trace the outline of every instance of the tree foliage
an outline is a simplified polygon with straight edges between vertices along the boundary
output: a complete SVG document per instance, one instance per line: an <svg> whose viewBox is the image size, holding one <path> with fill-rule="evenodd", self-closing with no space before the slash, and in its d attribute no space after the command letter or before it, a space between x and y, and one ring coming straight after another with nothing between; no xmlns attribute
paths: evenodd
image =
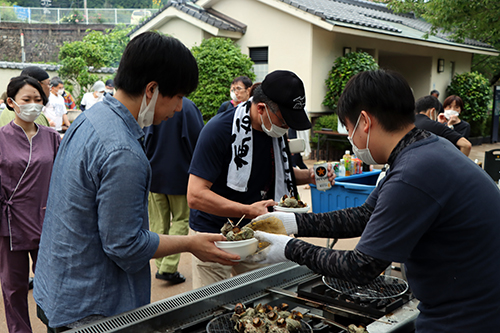
<svg viewBox="0 0 500 333"><path fill-rule="evenodd" d="M60 63L61 67L58 72L61 78L72 87L77 86L77 89L80 94L76 96L78 104L82 96L81 91L86 91L99 79L98 75L89 73L89 67L96 69L104 67L117 67L129 38L126 34L132 29L122 26L118 26L111 30L107 29L105 33L98 31L91 31L84 37L82 41L66 42L61 48L59 54ZM72 93L76 92L69 89Z"/></svg>
<svg viewBox="0 0 500 333"><path fill-rule="evenodd" d="M448 95L456 95L462 98L464 106L460 117L471 124L471 136L482 136L485 131L485 123L488 116L488 107L491 97L491 91L488 80L483 75L476 72L459 74L455 75L447 89Z"/></svg>
<svg viewBox="0 0 500 333"><path fill-rule="evenodd" d="M189 97L198 107L201 111L206 122L213 117L222 103L230 99L230 93L229 88L234 78L243 75L248 76L252 81L256 78L252 68L253 63L247 55L242 54L239 46L228 38L212 38L203 40L199 46L194 46L191 50L197 62L199 70L199 84L197 90L192 93Z"/></svg>
<svg viewBox="0 0 500 333"><path fill-rule="evenodd" d="M337 58L334 63L325 82L327 86L327 92L324 99L323 104L333 110L337 109L337 104L341 94L343 91L345 86L351 77L363 71L374 70L378 69L378 65L373 57L367 53L363 52L351 52L345 56Z"/></svg>
<svg viewBox="0 0 500 333"><path fill-rule="evenodd" d="M473 1L467 0L387 0L389 7L397 12L413 12L417 17L421 17L433 25L429 34L434 34L440 29L446 33L452 33L451 38L458 42L463 42L465 38L471 38L493 45L496 49L500 49L500 26L497 21L500 14L500 1L496 0L477 0ZM488 77L492 86L500 77L500 57L486 56L479 56L475 55L473 62L473 69L480 71Z"/></svg>

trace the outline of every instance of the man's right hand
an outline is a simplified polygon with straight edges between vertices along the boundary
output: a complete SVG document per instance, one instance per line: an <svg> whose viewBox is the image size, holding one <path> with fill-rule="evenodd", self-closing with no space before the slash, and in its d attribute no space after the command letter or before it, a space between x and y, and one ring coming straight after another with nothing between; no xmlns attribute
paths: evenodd
<svg viewBox="0 0 500 333"><path fill-rule="evenodd" d="M193 237L191 244L190 252L203 262L216 262L225 265L229 265L233 266L239 263L234 260L241 260L240 256L223 251L216 247L214 242L219 241L224 241L227 239L225 237L219 234L201 233L197 234L189 237Z"/></svg>
<svg viewBox="0 0 500 333"><path fill-rule="evenodd" d="M251 221L248 225L251 228L256 231L263 231L268 233L289 235L298 233L298 229L296 221L295 213L276 212L268 213L260 216Z"/></svg>
<svg viewBox="0 0 500 333"><path fill-rule="evenodd" d="M268 209L267 208L271 206L275 206L277 203L273 200L269 199L271 200L265 200L256 202L248 206L248 211L245 215L246 218L251 219L255 218L258 216L268 213Z"/></svg>

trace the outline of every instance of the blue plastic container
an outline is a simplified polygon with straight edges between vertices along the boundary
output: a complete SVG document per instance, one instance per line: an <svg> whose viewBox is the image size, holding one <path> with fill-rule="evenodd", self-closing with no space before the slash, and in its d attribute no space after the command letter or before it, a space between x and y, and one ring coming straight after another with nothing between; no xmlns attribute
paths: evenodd
<svg viewBox="0 0 500 333"><path fill-rule="evenodd" d="M364 173L346 177L337 177L335 181L335 185L328 190L324 191L317 190L316 186L311 184L311 191L312 209L313 213L321 213L352 207L356 207L362 205L374 189L381 170L374 170L376 171L364 172Z"/></svg>

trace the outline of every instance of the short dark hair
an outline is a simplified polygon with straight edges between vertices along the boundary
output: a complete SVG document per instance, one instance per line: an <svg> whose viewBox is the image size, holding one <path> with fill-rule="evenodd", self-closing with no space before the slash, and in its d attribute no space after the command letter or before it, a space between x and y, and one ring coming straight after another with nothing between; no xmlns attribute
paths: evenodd
<svg viewBox="0 0 500 333"><path fill-rule="evenodd" d="M459 106L461 111L463 111L463 105L464 107L463 101L460 97L455 95L451 95L446 98L443 103L443 109L452 104L453 101L455 101L456 105Z"/></svg>
<svg viewBox="0 0 500 333"><path fill-rule="evenodd" d="M246 76L238 76L240 77L236 77L232 82L232 84L238 83L239 82L243 83L246 88L247 89L251 87L252 86L252 82L251 79Z"/></svg>
<svg viewBox="0 0 500 333"><path fill-rule="evenodd" d="M48 99L43 90L38 80L32 77L28 76L20 76L12 78L7 87L7 97L15 100L15 97L21 88L22 88L26 85L30 85L37 89L41 96L43 105L47 105ZM12 111L15 110L5 102L7 108Z"/></svg>
<svg viewBox="0 0 500 333"><path fill-rule="evenodd" d="M196 89L198 82L198 67L195 59L187 47L175 38L163 35L158 32L149 31L141 34L130 41L125 49L116 74L114 81L116 88L122 90L130 96L139 96L143 94L148 83L154 81L158 83L159 93L163 96L173 97L178 94L182 94L187 95Z"/></svg>
<svg viewBox="0 0 500 333"><path fill-rule="evenodd" d="M415 113L425 112L429 109L435 108L437 112L438 110L439 112L440 106L439 100L435 97L431 95L430 95L419 98L415 103Z"/></svg>
<svg viewBox="0 0 500 333"><path fill-rule="evenodd" d="M437 94L439 96L440 95L439 91L435 90L432 90L430 93L430 95Z"/></svg>
<svg viewBox="0 0 500 333"><path fill-rule="evenodd" d="M58 77L52 77L50 81L50 85L51 87L55 87L59 85L60 84L64 84L62 80Z"/></svg>
<svg viewBox="0 0 500 333"><path fill-rule="evenodd" d="M415 121L415 115L414 111L415 103L414 97L411 89L407 82L402 75L396 72L387 70L379 69L380 70L362 72L354 76L348 81L338 103L338 107L336 112L340 121L344 126L348 118L351 124L355 124L362 110L364 110L375 116L383 128L389 132L393 132L402 129Z"/></svg>
<svg viewBox="0 0 500 333"><path fill-rule="evenodd" d="M254 85L253 90L251 90L253 98L252 101L253 104L261 103L265 103L269 108L272 113L276 114L279 109L279 108L278 104L273 101L267 96L266 96L263 91L261 83Z"/></svg>

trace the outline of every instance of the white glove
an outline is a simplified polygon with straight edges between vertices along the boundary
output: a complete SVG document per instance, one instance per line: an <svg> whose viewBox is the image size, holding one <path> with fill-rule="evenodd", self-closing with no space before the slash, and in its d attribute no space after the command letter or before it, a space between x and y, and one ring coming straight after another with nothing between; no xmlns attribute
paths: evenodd
<svg viewBox="0 0 500 333"><path fill-rule="evenodd" d="M251 221L247 226L251 228L255 231L262 231L275 234L282 234L287 235L294 234L298 233L298 229L295 215L294 213L276 212L272 212L259 216Z"/></svg>
<svg viewBox="0 0 500 333"><path fill-rule="evenodd" d="M266 242L271 243L267 247L246 258L244 261L247 262L265 264L272 264L281 262L288 261L285 255L285 251L286 245L289 241L293 239L292 237L267 233L260 231L256 231L254 235L260 242Z"/></svg>

